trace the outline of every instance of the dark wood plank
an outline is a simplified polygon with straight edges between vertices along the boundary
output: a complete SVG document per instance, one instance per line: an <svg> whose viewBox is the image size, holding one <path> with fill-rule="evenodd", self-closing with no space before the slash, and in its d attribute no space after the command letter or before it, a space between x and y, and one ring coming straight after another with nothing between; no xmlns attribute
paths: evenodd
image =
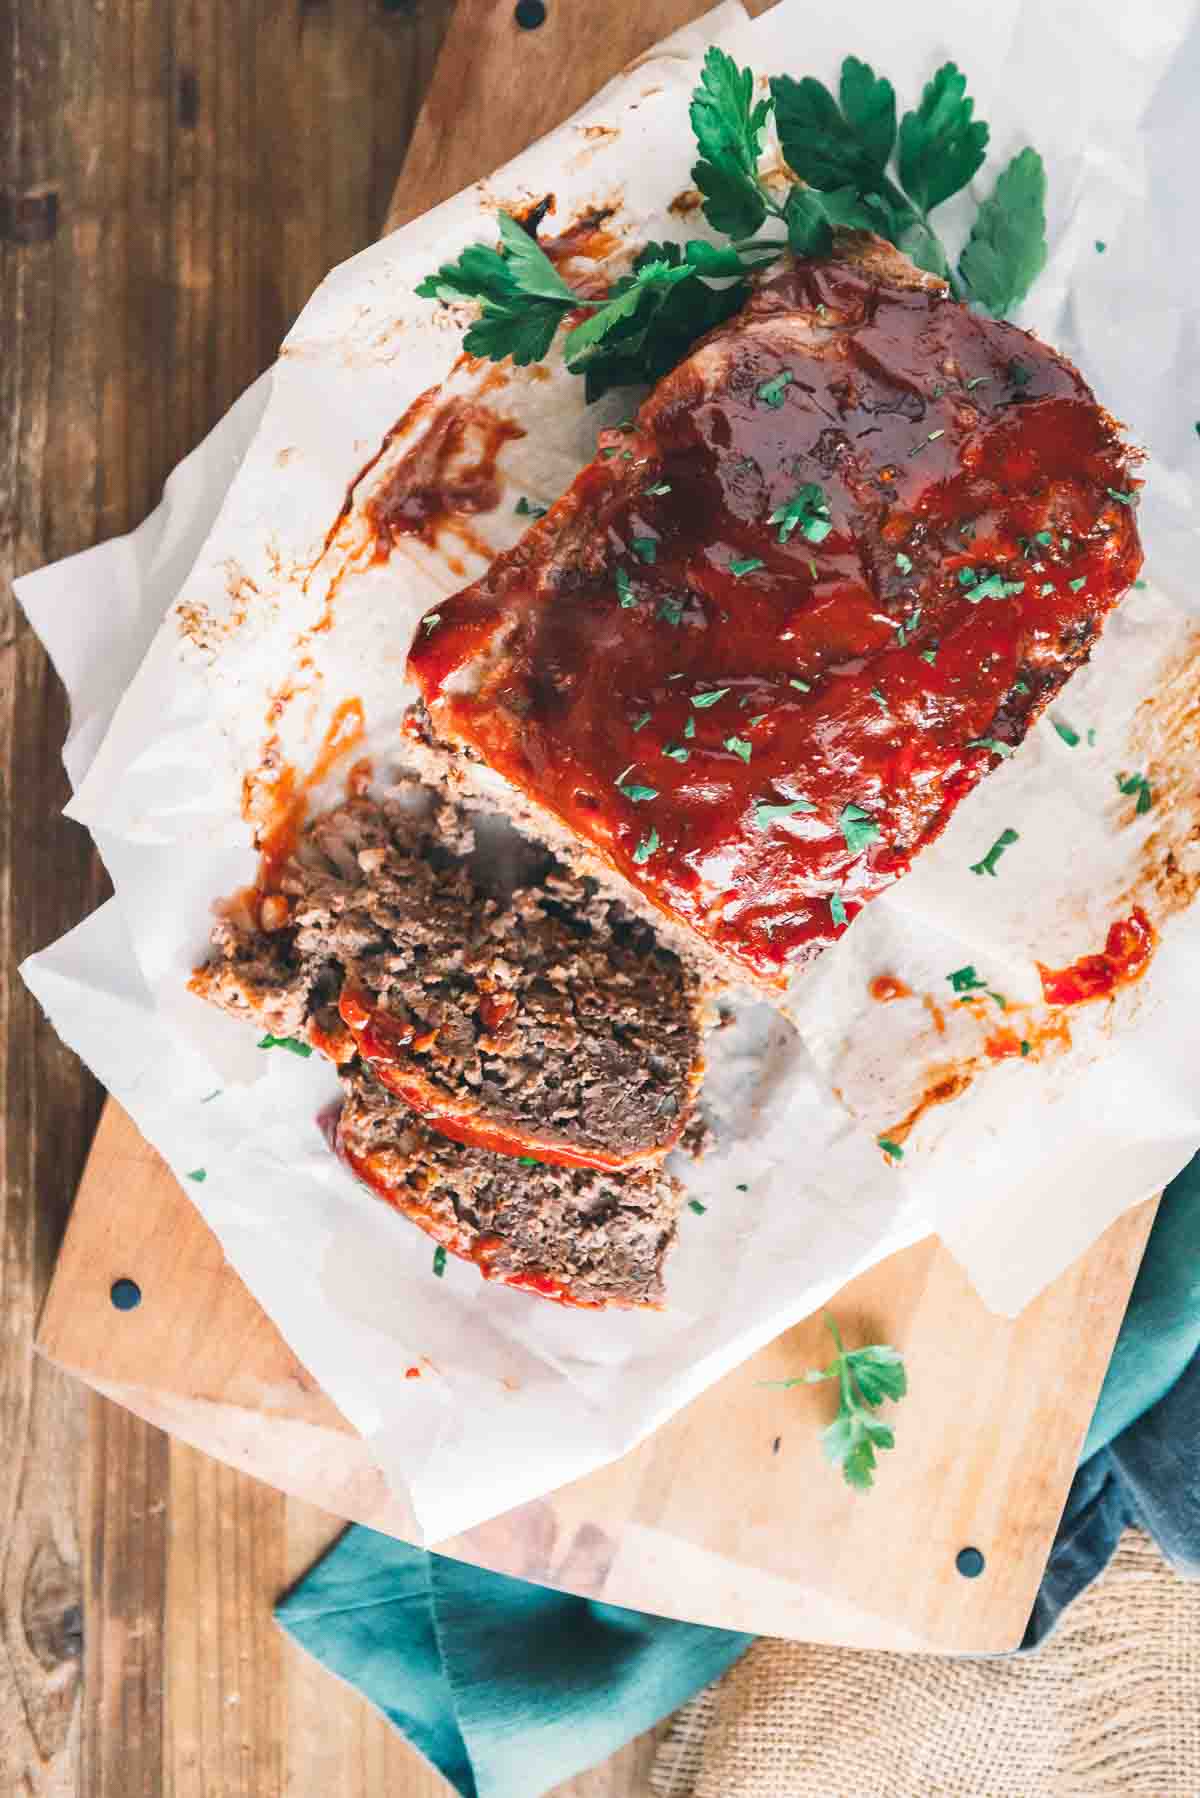
<svg viewBox="0 0 1200 1798"><path fill-rule="evenodd" d="M327 269L376 235L446 23L451 0L108 0L59 0L51 7L15 0L0 8L0 612L0 1086L0 1317L0 1790L32 1798L125 1798L164 1791L162 1617L168 1477L164 1438L136 1419L94 1400L30 1354L34 1323L99 1109L100 1094L13 977L15 961L76 923L105 895L105 879L84 833L57 816L68 794L59 754L67 723L62 693L12 599L11 577L131 526L155 504L165 475L270 360L294 315ZM74 1495L84 1480L83 1550ZM80 1708L80 1669L86 1659L87 1703Z"/></svg>

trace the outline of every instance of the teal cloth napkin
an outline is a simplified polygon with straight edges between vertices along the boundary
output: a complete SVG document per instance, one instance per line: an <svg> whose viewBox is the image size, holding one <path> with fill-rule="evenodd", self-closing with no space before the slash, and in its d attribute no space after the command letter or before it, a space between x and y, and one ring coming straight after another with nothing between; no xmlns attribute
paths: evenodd
<svg viewBox="0 0 1200 1798"><path fill-rule="evenodd" d="M280 1622L302 1647L373 1702L466 1798L533 1798L601 1760L715 1679L743 1652L753 1637L646 1615L537 1587L415 1548L355 1525L276 1607ZM1173 1387L1200 1347L1200 1155L1169 1188L1150 1239L1085 1447L1086 1458L1100 1453Z"/></svg>

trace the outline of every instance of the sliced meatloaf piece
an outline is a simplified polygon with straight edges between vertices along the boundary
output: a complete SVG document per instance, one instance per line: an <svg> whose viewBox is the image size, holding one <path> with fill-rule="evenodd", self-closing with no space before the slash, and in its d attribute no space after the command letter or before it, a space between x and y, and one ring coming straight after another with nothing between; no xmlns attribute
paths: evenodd
<svg viewBox="0 0 1200 1798"><path fill-rule="evenodd" d="M358 798L313 821L271 895L239 902L214 930L215 959L193 977L192 990L277 1034L303 1037L341 1063L360 1055L382 1083L447 1137L488 1149L571 1165L619 1168L659 1158L676 1143L687 1121L702 1072L699 987L675 956L656 947L651 931L584 880L555 871L503 902L479 887L468 860L469 829L450 807L434 820L413 810L410 791L382 801Z"/></svg>
<svg viewBox="0 0 1200 1798"><path fill-rule="evenodd" d="M528 1163L450 1141L432 1129L360 1066L343 1074L346 1096L336 1127L336 1149L355 1174L449 1251L476 1264L484 1277L568 1304L595 1308L657 1306L663 1297L662 1263L673 1242L683 1193L677 1181L658 1168L624 1172Z"/></svg>
<svg viewBox="0 0 1200 1798"><path fill-rule="evenodd" d="M425 616L408 663L424 699L410 730L425 770L507 809L525 829L592 871L716 974L776 991L940 834L959 802L1021 739L1079 665L1141 565L1129 449L1077 370L1029 333L970 311L868 239L848 258L792 263L767 276L739 315L710 334L652 391L630 428L603 434L599 452L560 501L476 582Z"/></svg>

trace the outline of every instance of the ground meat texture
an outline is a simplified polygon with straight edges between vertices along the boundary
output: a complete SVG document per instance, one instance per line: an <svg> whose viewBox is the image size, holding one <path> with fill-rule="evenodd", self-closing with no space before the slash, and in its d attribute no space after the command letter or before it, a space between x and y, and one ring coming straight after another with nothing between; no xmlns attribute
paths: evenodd
<svg viewBox="0 0 1200 1798"><path fill-rule="evenodd" d="M599 453L556 504L472 586L441 602L416 633L408 664L425 706L409 720L415 751L467 791L496 796L522 826L594 872L715 972L775 994L941 833L959 803L1016 746L1091 650L1108 614L1139 573L1134 457L1077 370L1029 333L970 311L884 246L869 254L776 265L739 315L709 335L652 392L629 429L602 434Z"/></svg>
<svg viewBox="0 0 1200 1798"><path fill-rule="evenodd" d="M471 845L460 816L447 807L432 825L397 802L357 799L314 821L269 902L280 927L269 932L249 918L245 901L213 933L219 956L193 979L193 991L280 1034L303 1036L340 1064L360 1055L383 1084L450 1138L497 1151L573 1165L622 1167L661 1157L677 1141L687 1121L701 1072L699 988L676 957L657 948L650 931L584 880L555 872L503 902L478 887L465 854Z"/></svg>
<svg viewBox="0 0 1200 1798"><path fill-rule="evenodd" d="M593 1308L657 1306L663 1298L662 1265L674 1239L683 1189L661 1169L621 1172L521 1163L494 1153L453 1143L433 1130L361 1067L343 1074L346 1096L336 1127L336 1151L357 1176L453 1254L476 1263L484 1277L569 1304Z"/></svg>

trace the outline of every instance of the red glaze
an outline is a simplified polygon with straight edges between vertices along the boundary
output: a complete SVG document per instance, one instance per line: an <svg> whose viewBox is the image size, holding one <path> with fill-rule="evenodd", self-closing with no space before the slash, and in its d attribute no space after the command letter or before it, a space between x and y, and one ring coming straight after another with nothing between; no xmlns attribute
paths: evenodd
<svg viewBox="0 0 1200 1798"><path fill-rule="evenodd" d="M363 1060L369 1063L376 1078L441 1135L461 1144L511 1156L526 1156L555 1165L617 1171L660 1159L675 1145L687 1122L688 1107L682 1108L677 1129L647 1154L621 1156L579 1148L559 1136L505 1125L485 1115L464 1095L458 1099L426 1074L415 1057L432 1043L429 1039L414 1039L411 1029L365 999L362 994L346 986L339 997L338 1008Z"/></svg>
<svg viewBox="0 0 1200 1798"><path fill-rule="evenodd" d="M1156 947L1157 935L1141 907L1135 907L1130 916L1114 923L1108 931L1104 952L1082 957L1068 966L1055 970L1038 963L1044 997L1048 1003L1058 1006L1075 1005L1109 997L1119 988L1139 980L1145 973Z"/></svg>
<svg viewBox="0 0 1200 1798"><path fill-rule="evenodd" d="M848 914L903 873L997 758L973 739L1016 744L1087 651L1142 562L1132 507L1106 490L1131 495L1127 449L1075 369L1032 337L927 291L900 289L845 264L798 264L766 283L740 317L713 333L644 403L632 433L607 433L601 453L542 522L419 630L409 661L440 738L469 747L588 842L654 903L769 982L838 936L829 898L842 895ZM770 516L808 482L820 485L833 529L815 544L797 527L782 544ZM852 851L838 825L847 804L859 805L881 828L876 842ZM1021 592L971 602L962 571L1021 584ZM814 809L759 824L754 808L800 799ZM791 378L773 407L758 390L781 374ZM631 800L617 783L653 788L653 800ZM754 558L764 564L735 577L730 564ZM692 701L720 687L728 691L708 708ZM653 539L653 564L632 547Z"/></svg>
<svg viewBox="0 0 1200 1798"><path fill-rule="evenodd" d="M912 989L896 977L889 974L883 974L872 979L869 985L869 992L872 999L881 1003L888 1003L911 995Z"/></svg>

